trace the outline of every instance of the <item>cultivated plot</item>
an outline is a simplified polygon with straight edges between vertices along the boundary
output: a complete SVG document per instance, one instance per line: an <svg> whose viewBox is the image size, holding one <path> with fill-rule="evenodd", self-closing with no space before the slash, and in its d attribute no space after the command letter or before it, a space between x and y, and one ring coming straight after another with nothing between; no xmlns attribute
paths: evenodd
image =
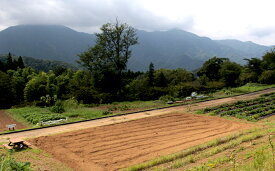
<svg viewBox="0 0 275 171"><path fill-rule="evenodd" d="M239 130L251 127L251 125L244 123L231 121L216 117L196 115L178 112L152 117L116 124L77 131L67 133L53 136L48 136L40 137L31 141L36 146L48 152L61 161L66 163L71 167L78 170L114 170L142 162L164 155L180 151L189 147L203 143L215 138L220 137Z"/></svg>

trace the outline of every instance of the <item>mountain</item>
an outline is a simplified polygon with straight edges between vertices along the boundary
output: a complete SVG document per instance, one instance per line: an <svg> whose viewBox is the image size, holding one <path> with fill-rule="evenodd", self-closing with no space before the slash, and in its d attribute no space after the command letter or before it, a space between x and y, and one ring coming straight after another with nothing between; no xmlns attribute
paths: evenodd
<svg viewBox="0 0 275 171"><path fill-rule="evenodd" d="M84 51L90 46L92 45L95 39L95 36L90 34L77 32L69 28L64 26L54 25L21 25L10 27L0 32L0 54L6 54L9 52L19 56L28 56L37 58L41 59L45 59L63 61L71 63L74 63L77 58L77 54L78 54Z"/></svg>
<svg viewBox="0 0 275 171"><path fill-rule="evenodd" d="M253 57L258 57L263 55L262 53L267 51L270 50L270 47L265 46L261 45L259 45L250 41L244 42L237 40L231 39L227 39L225 40L214 40L217 42L223 45L229 46L230 47L236 50L240 51L248 56Z"/></svg>
<svg viewBox="0 0 275 171"><path fill-rule="evenodd" d="M167 31L159 31L149 32L138 30L137 33L139 40L139 44L132 47L133 52L128 64L128 67L133 70L147 70L150 62L154 62L155 68L168 68L172 69L177 68L185 68L189 70L193 70L201 66L202 63L213 56L230 58L232 60L243 64L243 58L260 57L271 47L259 45L251 42L243 42L236 40L212 40L206 37L201 37L189 32L181 30L174 29ZM95 35L75 31L65 26L53 25L21 25L10 27L0 32L0 54L6 54L10 52L19 56L29 56L41 59L46 59L64 61L74 64L78 59L77 55L86 50L95 43Z"/></svg>
<svg viewBox="0 0 275 171"><path fill-rule="evenodd" d="M65 62L53 60L48 60L32 58L33 57L27 57L23 56L22 58L25 66L30 67L31 67L36 70L41 71L49 72L47 71L52 70L53 70L59 67L68 68L72 69L73 70L78 70L76 69L78 68L71 64L69 64ZM0 55L0 61L6 63L7 55L8 54L4 54ZM12 58L16 60L18 60L18 56L12 55Z"/></svg>

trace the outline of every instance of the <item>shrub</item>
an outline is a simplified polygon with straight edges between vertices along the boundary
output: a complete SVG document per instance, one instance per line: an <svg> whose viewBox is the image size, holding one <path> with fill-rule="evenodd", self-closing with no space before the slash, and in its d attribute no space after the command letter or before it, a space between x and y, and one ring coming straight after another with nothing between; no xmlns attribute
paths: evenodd
<svg viewBox="0 0 275 171"><path fill-rule="evenodd" d="M166 95L162 96L158 99L161 101L165 102L170 101L174 101L175 99L175 98L169 95Z"/></svg>
<svg viewBox="0 0 275 171"><path fill-rule="evenodd" d="M63 105L61 101L59 100L57 101L56 101L55 105L50 108L50 111L56 113L61 113L65 112L64 106Z"/></svg>
<svg viewBox="0 0 275 171"><path fill-rule="evenodd" d="M73 98L69 98L71 99L65 100L63 103L63 107L64 105L65 110L73 109L77 109L79 106L77 100Z"/></svg>
<svg viewBox="0 0 275 171"><path fill-rule="evenodd" d="M104 111L103 110L102 115L108 115L113 113L110 111Z"/></svg>

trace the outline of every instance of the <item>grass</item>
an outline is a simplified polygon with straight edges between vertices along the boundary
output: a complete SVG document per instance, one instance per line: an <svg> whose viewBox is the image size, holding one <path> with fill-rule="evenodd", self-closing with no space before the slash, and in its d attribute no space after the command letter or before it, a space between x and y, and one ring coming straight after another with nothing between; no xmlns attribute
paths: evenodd
<svg viewBox="0 0 275 171"><path fill-rule="evenodd" d="M130 167L124 170L131 171L135 171L142 170L167 163L171 162L172 167L171 165L167 168L168 170L172 168L177 168L193 161L194 161L194 157L190 157L192 155L196 153L200 153L204 158L208 156L213 155L230 147L232 147L240 143L248 141L252 139L259 138L264 133L260 133L260 129L251 129L253 130L244 131L244 132L228 136L221 138L216 139L205 144L200 145L181 151L181 152L169 155L160 157L150 161ZM206 150L210 148L212 148L212 150L207 153L201 153L201 152ZM222 144L227 144L226 146L217 148L213 148L221 145ZM236 140L237 141L232 141L232 140ZM239 139L237 138L242 137ZM195 157L196 159L198 156Z"/></svg>
<svg viewBox="0 0 275 171"><path fill-rule="evenodd" d="M8 110L9 114L18 121L21 122L29 127L40 126L38 123L45 122L50 120L67 119L61 123L67 122L65 123L72 122L100 118L107 116L117 115L129 112L135 112L145 110L161 108L162 107L187 104L213 99L235 95L264 89L274 87L275 85L248 84L241 87L229 89L217 92L216 95L212 95L207 99L199 99L191 101L187 101L180 104L175 104L169 105L164 102L158 101L144 101L122 102L115 102L111 104L103 104L98 106L92 105L86 105L78 104L75 100L71 99L64 101L63 104L66 112L60 114L54 113L51 111L49 107L42 108L33 106L29 106L21 108L13 108ZM229 91L234 93L229 94L224 92Z"/></svg>
<svg viewBox="0 0 275 171"><path fill-rule="evenodd" d="M267 136L275 132L274 122L275 116L270 119L266 119L265 121L261 121L259 124L264 124L264 128L258 128L249 130L214 140L207 143L196 146L182 151L177 153L164 156L124 169L128 171L149 170L157 170L161 171L176 170L187 170L191 171L210 170L215 168L217 170L222 170L222 168L228 168L225 170L259 170L259 168L265 168L261 170L273 170L275 166L274 159L274 143L275 135ZM263 152L258 150L264 148ZM245 143L250 145L242 145ZM245 155L244 153L250 153ZM227 164L230 162L230 165Z"/></svg>
<svg viewBox="0 0 275 171"><path fill-rule="evenodd" d="M8 152L0 154L0 171L18 170L23 171L31 171L30 167L30 163L28 162L19 162L14 159L11 154L13 152Z"/></svg>
<svg viewBox="0 0 275 171"><path fill-rule="evenodd" d="M142 102L144 101L124 102L116 102L112 104L102 105L94 107L88 107L84 105L80 105L75 102L71 102L70 100L64 102L65 113L55 113L50 110L50 107L44 107L44 108L33 106L28 106L20 108L13 108L7 110L10 115L18 121L30 127L36 126L40 126L36 124L42 121L62 119L67 119L66 123L67 122L71 122L92 119L99 118L107 116L122 114L131 111L137 111L141 110L167 106L169 106L165 104L158 101L148 101Z"/></svg>
<svg viewBox="0 0 275 171"><path fill-rule="evenodd" d="M254 83L248 83L244 85L239 87L233 88L225 88L221 90L215 92L209 95L212 97L217 98L219 98L228 97L251 92L258 91L270 88L274 88L275 86L275 84L269 85Z"/></svg>

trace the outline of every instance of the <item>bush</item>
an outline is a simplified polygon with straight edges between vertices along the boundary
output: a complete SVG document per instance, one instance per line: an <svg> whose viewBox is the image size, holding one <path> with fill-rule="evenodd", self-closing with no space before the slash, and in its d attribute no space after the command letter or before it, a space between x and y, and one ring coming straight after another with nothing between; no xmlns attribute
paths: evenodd
<svg viewBox="0 0 275 171"><path fill-rule="evenodd" d="M102 115L108 115L113 113L110 111L104 111L103 110Z"/></svg>
<svg viewBox="0 0 275 171"><path fill-rule="evenodd" d="M72 98L69 99L64 101L63 104L65 110L73 109L77 109L79 107L78 102L76 99Z"/></svg>
<svg viewBox="0 0 275 171"><path fill-rule="evenodd" d="M165 95L163 96L162 96L158 99L163 102L171 101L175 101L175 98L169 95Z"/></svg>
<svg viewBox="0 0 275 171"><path fill-rule="evenodd" d="M65 112L64 106L63 105L61 101L59 100L57 101L56 101L55 105L50 108L50 111L56 113L61 113Z"/></svg>

